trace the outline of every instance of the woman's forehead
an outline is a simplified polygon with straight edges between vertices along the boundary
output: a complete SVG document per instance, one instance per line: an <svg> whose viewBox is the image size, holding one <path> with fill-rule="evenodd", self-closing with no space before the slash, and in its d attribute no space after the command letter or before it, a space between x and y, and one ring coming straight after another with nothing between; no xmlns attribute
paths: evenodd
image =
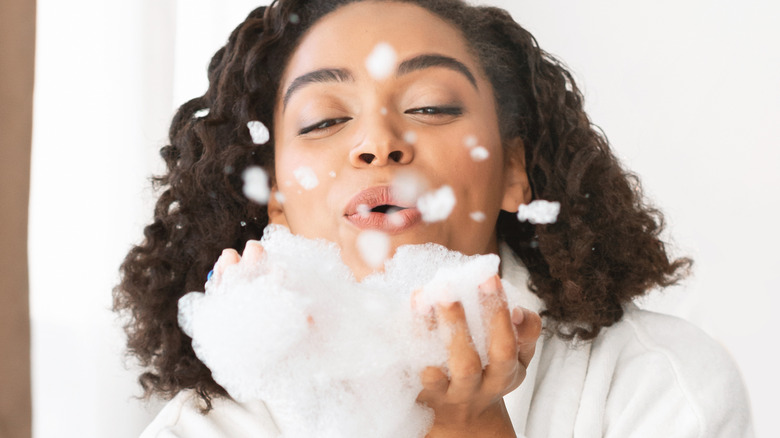
<svg viewBox="0 0 780 438"><path fill-rule="evenodd" d="M286 89L294 79L309 72L325 68L344 68L357 75L366 73L366 60L380 43L391 46L399 63L423 54L441 55L458 61L476 76L484 76L461 33L453 26L431 12L417 5L406 3L369 1L350 4L342 7L320 19L305 35L289 62L281 82L282 89Z"/></svg>

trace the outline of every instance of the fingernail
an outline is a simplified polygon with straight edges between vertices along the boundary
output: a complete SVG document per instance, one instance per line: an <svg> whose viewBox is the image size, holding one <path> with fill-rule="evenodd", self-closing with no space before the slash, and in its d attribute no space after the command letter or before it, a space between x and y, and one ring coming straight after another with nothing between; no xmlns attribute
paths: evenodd
<svg viewBox="0 0 780 438"><path fill-rule="evenodd" d="M521 307L517 307L512 310L511 317L512 323L515 325L521 325L525 317L524 318L524 313Z"/></svg>
<svg viewBox="0 0 780 438"><path fill-rule="evenodd" d="M500 280L496 274L478 286L481 293L485 296L490 296L495 295L498 293L500 286Z"/></svg>

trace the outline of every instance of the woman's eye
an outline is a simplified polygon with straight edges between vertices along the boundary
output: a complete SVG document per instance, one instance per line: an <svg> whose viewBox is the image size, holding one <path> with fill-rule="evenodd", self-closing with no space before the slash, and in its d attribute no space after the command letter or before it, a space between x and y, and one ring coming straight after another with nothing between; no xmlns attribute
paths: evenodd
<svg viewBox="0 0 780 438"><path fill-rule="evenodd" d="M345 122L351 120L351 118L345 118L340 118L328 119L320 121L312 125L307 126L299 131L299 135L304 135L316 131L320 131L325 130L334 126Z"/></svg>
<svg viewBox="0 0 780 438"><path fill-rule="evenodd" d="M458 116L462 114L464 110L460 107L454 106L432 106L430 107L423 107L410 109L404 112L407 114L414 114L435 116L439 115Z"/></svg>

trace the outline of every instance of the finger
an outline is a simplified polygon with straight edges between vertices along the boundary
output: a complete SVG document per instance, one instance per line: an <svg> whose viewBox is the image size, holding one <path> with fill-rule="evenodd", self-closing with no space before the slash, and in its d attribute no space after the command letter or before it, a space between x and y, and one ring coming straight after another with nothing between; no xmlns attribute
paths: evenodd
<svg viewBox="0 0 780 438"><path fill-rule="evenodd" d="M512 321L515 326L517 333L518 360L527 368L534 354L537 341L541 333L542 326L541 317L536 313L530 310L518 307L512 310Z"/></svg>
<svg viewBox="0 0 780 438"><path fill-rule="evenodd" d="M247 240L244 250L242 254L242 265L247 265L251 266L257 264L261 259L264 253L264 249L259 241L255 240Z"/></svg>
<svg viewBox="0 0 780 438"><path fill-rule="evenodd" d="M435 367L426 367L421 373L421 381L424 389L418 394L417 401L430 404L428 405L430 406L434 400L441 400L443 396L447 391L449 384L449 380L445 372L441 368Z"/></svg>
<svg viewBox="0 0 780 438"><path fill-rule="evenodd" d="M217 275L223 274L225 269L229 266L235 264L239 262L241 258L235 250L231 248L227 248L229 249L224 249L222 253L216 262L214 270Z"/></svg>
<svg viewBox="0 0 780 438"><path fill-rule="evenodd" d="M435 327L435 319L433 307L425 301L422 295L422 289L417 289L412 293L410 301L411 307L416 315L422 317L428 330L433 330Z"/></svg>
<svg viewBox="0 0 780 438"><path fill-rule="evenodd" d="M484 317L488 324L489 332L488 357L489 361L484 373L483 388L491 394L502 395L514 384L519 384L524 375L518 362L518 346L509 310L506 304L506 297L497 274L480 285L480 291L483 298L483 307Z"/></svg>
<svg viewBox="0 0 780 438"><path fill-rule="evenodd" d="M449 329L451 336L450 340L448 366L450 373L450 383L446 394L456 403L468 400L479 387L482 381L482 363L473 343L469 332L464 309L460 302L439 304L436 309L436 319L440 326Z"/></svg>

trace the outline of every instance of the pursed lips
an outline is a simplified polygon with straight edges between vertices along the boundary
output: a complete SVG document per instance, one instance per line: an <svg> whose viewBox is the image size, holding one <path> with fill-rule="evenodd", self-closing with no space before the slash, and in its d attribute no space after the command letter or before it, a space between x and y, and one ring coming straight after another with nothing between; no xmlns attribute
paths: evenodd
<svg viewBox="0 0 780 438"><path fill-rule="evenodd" d="M415 206L397 199L389 186L375 186L361 191L351 198L344 210L344 218L360 229L370 229L382 231L392 234L400 233L412 227L421 221L421 214Z"/></svg>

